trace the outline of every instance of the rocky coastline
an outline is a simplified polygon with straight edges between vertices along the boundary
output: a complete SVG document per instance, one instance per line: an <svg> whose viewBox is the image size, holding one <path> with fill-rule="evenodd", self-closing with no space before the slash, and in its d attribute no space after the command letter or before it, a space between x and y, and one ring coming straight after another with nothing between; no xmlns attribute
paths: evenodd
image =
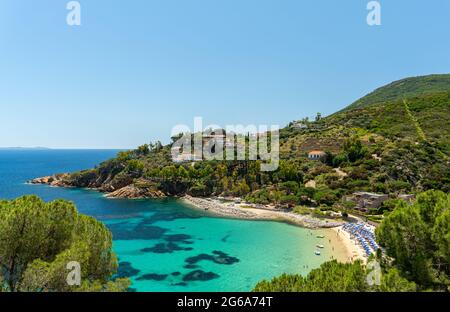
<svg viewBox="0 0 450 312"><path fill-rule="evenodd" d="M162 192L163 191L158 190L150 185L146 185L139 180L134 183L121 187L115 188L110 186L107 188L103 185L99 187L85 186L84 187L96 190L100 192L106 193L105 197L111 198L124 199L138 199L163 198L168 196ZM43 184L52 186L57 187L82 187L84 186L77 185L70 181L70 174L59 174L55 175L36 178L29 181L27 183L36 184Z"/></svg>

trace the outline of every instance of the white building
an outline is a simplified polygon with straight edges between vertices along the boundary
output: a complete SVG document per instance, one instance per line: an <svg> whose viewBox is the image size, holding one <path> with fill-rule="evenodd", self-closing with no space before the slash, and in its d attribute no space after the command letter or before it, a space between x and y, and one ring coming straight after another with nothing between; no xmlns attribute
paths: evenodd
<svg viewBox="0 0 450 312"><path fill-rule="evenodd" d="M326 153L322 151L318 150L313 150L308 153L308 158L311 160L318 160L326 155Z"/></svg>

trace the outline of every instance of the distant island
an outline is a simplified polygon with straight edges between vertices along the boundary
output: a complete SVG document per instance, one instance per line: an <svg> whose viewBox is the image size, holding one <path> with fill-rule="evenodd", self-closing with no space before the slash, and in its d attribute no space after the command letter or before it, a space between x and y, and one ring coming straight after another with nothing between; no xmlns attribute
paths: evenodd
<svg viewBox="0 0 450 312"><path fill-rule="evenodd" d="M43 147L39 147L39 146L37 147L0 147L0 150L49 150L52 148Z"/></svg>

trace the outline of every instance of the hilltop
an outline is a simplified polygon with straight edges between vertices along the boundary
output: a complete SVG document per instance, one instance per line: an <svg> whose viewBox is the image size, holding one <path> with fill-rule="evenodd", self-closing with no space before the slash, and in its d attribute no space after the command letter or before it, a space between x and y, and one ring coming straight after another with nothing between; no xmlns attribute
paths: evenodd
<svg viewBox="0 0 450 312"><path fill-rule="evenodd" d="M364 108L373 105L381 104L388 102L396 101L406 99L423 95L450 91L450 74L442 74L438 75L432 75L413 77L398 80L377 89L365 96L359 99L344 109L345 110L350 110L358 108Z"/></svg>

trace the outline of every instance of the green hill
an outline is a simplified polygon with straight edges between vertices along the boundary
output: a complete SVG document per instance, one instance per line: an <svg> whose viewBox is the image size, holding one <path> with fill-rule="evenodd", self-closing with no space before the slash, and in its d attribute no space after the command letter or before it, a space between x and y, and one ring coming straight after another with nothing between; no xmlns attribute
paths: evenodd
<svg viewBox="0 0 450 312"><path fill-rule="evenodd" d="M413 141L425 141L438 147L443 151L450 155L450 90L449 92L431 93L409 98L405 100L397 100L380 103L370 106L339 112L325 119L328 124L335 125L340 125L346 128L360 128L371 133L379 135L392 140L399 139L407 139Z"/></svg>
<svg viewBox="0 0 450 312"><path fill-rule="evenodd" d="M356 101L343 110L349 110L357 108L362 108L386 102L400 100L427 94L450 91L450 74L442 74L438 75L431 75L407 78L393 82L387 85L377 89L369 94Z"/></svg>

